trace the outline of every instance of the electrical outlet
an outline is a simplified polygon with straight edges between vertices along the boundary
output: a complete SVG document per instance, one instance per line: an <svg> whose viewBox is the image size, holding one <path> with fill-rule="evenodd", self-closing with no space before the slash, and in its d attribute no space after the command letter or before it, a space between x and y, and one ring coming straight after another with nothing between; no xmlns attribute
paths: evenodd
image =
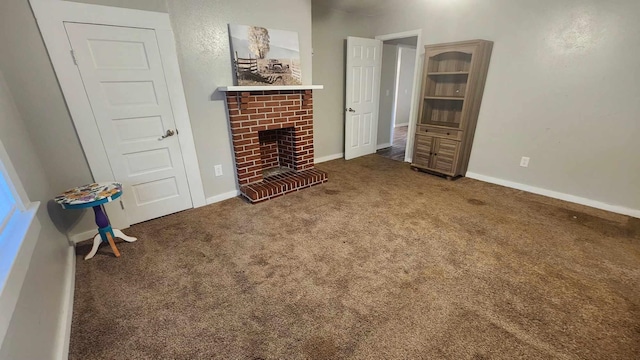
<svg viewBox="0 0 640 360"><path fill-rule="evenodd" d="M214 170L215 168L215 174L216 178L217 176L221 176L223 175L222 166L223 165L215 165Z"/></svg>
<svg viewBox="0 0 640 360"><path fill-rule="evenodd" d="M520 162L520 166L523 167L528 167L530 159L529 157L522 157Z"/></svg>

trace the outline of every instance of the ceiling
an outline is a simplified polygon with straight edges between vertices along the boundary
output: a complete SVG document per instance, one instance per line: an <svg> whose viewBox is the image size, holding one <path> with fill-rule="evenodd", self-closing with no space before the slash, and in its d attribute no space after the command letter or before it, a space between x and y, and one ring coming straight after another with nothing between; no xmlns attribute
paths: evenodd
<svg viewBox="0 0 640 360"><path fill-rule="evenodd" d="M400 0L314 0L312 1L317 2L327 7L337 10L352 13L356 13L370 15L379 13L386 9L397 6L407 2Z"/></svg>

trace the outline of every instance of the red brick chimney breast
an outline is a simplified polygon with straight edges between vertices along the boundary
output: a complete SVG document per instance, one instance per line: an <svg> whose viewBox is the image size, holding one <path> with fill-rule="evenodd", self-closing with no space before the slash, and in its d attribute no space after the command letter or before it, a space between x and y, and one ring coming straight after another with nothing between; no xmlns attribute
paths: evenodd
<svg viewBox="0 0 640 360"><path fill-rule="evenodd" d="M229 116L236 167L236 171L241 193L253 203L270 199L294 191L326 182L327 174L314 168L313 125L313 102L311 90L266 90L244 92L228 91L226 97ZM279 171L269 172L274 169L279 169Z"/></svg>

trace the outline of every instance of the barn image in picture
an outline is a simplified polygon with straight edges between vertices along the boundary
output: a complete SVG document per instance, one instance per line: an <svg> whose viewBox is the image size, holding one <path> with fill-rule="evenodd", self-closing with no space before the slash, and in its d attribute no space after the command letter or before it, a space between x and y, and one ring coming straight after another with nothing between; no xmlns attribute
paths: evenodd
<svg viewBox="0 0 640 360"><path fill-rule="evenodd" d="M271 29L255 26L229 24L229 31L232 55L237 85L243 86L296 85L301 85L300 57L298 33L290 31Z"/></svg>

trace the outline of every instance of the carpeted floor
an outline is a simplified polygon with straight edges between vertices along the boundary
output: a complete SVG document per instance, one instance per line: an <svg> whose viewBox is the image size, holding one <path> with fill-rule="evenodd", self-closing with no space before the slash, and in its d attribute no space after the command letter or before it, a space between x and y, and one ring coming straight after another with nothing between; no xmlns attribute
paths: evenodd
<svg viewBox="0 0 640 360"><path fill-rule="evenodd" d="M90 244L79 245L70 359L585 359L640 359L640 220L601 211L464 178L453 182L410 170L409 165L374 155L349 161L337 160L316 166L329 173L329 183L252 206L238 198L135 225L126 232L141 239L133 244L120 243L121 259L113 258L107 245L93 259L85 262L81 257L89 251Z"/></svg>

